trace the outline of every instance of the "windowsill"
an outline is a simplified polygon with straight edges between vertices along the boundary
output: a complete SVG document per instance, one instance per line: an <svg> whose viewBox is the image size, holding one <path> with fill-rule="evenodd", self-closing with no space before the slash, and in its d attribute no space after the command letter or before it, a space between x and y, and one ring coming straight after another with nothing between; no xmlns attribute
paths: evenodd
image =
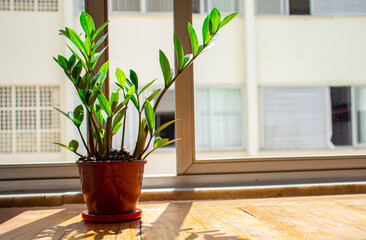
<svg viewBox="0 0 366 240"><path fill-rule="evenodd" d="M332 195L357 194L361 194L366 193L366 182L343 182L340 183L306 184L276 185L270 186L235 187L196 188L179 188L157 189L143 189L140 197L140 201L164 201L187 200L212 200L235 199L271 198L284 197L294 197ZM0 196L0 207L23 207L46 206L57 206L65 204L78 203L83 203L83 198L81 192L66 192L62 193L15 194L4 195Z"/></svg>

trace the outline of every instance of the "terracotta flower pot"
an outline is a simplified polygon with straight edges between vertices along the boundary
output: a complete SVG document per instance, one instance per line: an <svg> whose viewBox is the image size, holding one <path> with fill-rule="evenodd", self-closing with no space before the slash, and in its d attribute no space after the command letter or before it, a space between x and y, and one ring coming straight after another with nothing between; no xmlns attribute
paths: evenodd
<svg viewBox="0 0 366 240"><path fill-rule="evenodd" d="M89 213L94 214L117 214L133 212L136 207L141 191L145 161L117 161L95 162L89 162L77 161L76 163L78 167L81 180L81 185L84 199L86 203Z"/></svg>

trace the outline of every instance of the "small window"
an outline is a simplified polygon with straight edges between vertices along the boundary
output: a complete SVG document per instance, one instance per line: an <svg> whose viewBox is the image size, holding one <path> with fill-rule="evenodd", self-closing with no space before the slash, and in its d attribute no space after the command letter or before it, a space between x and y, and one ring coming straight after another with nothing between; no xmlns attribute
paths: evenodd
<svg viewBox="0 0 366 240"><path fill-rule="evenodd" d="M241 88L197 88L195 94L195 123L196 145L198 151L215 150L243 149L243 127L242 94Z"/></svg>
<svg viewBox="0 0 366 240"><path fill-rule="evenodd" d="M257 0L256 3L256 13L260 15L282 15L286 14L285 0Z"/></svg>
<svg viewBox="0 0 366 240"><path fill-rule="evenodd" d="M289 0L289 14L292 15L310 15L310 0Z"/></svg>
<svg viewBox="0 0 366 240"><path fill-rule="evenodd" d="M330 87L331 101L332 123L332 132L333 134L331 140L333 144L337 146L352 145L352 132L351 109L351 94L350 87Z"/></svg>
<svg viewBox="0 0 366 240"><path fill-rule="evenodd" d="M366 1L362 0L313 0L312 3L312 15L319 16L365 16L366 14Z"/></svg>

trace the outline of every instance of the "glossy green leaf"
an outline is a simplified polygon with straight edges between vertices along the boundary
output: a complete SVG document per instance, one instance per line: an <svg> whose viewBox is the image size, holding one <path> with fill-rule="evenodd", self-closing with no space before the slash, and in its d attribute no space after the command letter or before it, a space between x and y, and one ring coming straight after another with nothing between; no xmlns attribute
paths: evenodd
<svg viewBox="0 0 366 240"><path fill-rule="evenodd" d="M87 56L89 53L87 48L83 41L82 41L80 37L73 29L67 28L66 29L66 30L68 34L70 40L80 51L80 52L84 53L84 57L88 58L87 57Z"/></svg>
<svg viewBox="0 0 366 240"><path fill-rule="evenodd" d="M76 61L76 58L74 54L72 54L69 59L67 64L67 68L69 69L73 69L72 68L74 65Z"/></svg>
<svg viewBox="0 0 366 240"><path fill-rule="evenodd" d="M156 149L158 145L156 144L161 140L163 139L160 137L156 137L154 140L153 146L155 150Z"/></svg>
<svg viewBox="0 0 366 240"><path fill-rule="evenodd" d="M117 92L112 92L111 95L109 102L109 104L111 107L112 113L114 113L114 111L118 103L119 99L119 93Z"/></svg>
<svg viewBox="0 0 366 240"><path fill-rule="evenodd" d="M90 38L92 38L95 31L95 27L94 22L91 16L85 12L83 10L80 16L80 23L86 35Z"/></svg>
<svg viewBox="0 0 366 240"><path fill-rule="evenodd" d="M187 54L184 58L183 67L185 67L188 63L189 65L189 63L193 58L193 54Z"/></svg>
<svg viewBox="0 0 366 240"><path fill-rule="evenodd" d="M74 68L72 70L71 76L75 79L76 79L80 76L82 69L82 64L80 61L76 64L75 64Z"/></svg>
<svg viewBox="0 0 366 240"><path fill-rule="evenodd" d="M104 28L108 25L109 21L108 21L104 23L98 28L98 29L94 35L92 39L94 41L98 35L102 32Z"/></svg>
<svg viewBox="0 0 366 240"><path fill-rule="evenodd" d="M102 113L102 107L100 105L96 105L96 114L98 122L102 125L105 123L105 120Z"/></svg>
<svg viewBox="0 0 366 240"><path fill-rule="evenodd" d="M153 131L155 126L155 117L153 108L150 102L149 102L147 98L145 101L145 116L147 121L147 125L151 135L153 135Z"/></svg>
<svg viewBox="0 0 366 240"><path fill-rule="evenodd" d="M126 76L124 72L119 68L117 68L115 73L117 80L119 83L121 88L124 89L126 80Z"/></svg>
<svg viewBox="0 0 366 240"><path fill-rule="evenodd" d="M152 93L149 95L148 99L150 102L157 96L161 89L158 89L156 90Z"/></svg>
<svg viewBox="0 0 366 240"><path fill-rule="evenodd" d="M58 62L58 63L62 68L67 69L68 63L67 59L61 55L58 55L58 58L56 62Z"/></svg>
<svg viewBox="0 0 366 240"><path fill-rule="evenodd" d="M232 20L238 13L239 12L234 12L236 13L233 13L227 16L220 22L218 30L219 29L220 29Z"/></svg>
<svg viewBox="0 0 366 240"><path fill-rule="evenodd" d="M188 22L188 32L190 37L192 48L192 49L194 56L198 53L199 45L199 41L195 30L191 24L192 23Z"/></svg>
<svg viewBox="0 0 366 240"><path fill-rule="evenodd" d="M75 140L71 140L68 145L66 145L59 143L53 143L56 144L69 150L75 153L76 153L77 150L79 146L79 143Z"/></svg>
<svg viewBox="0 0 366 240"><path fill-rule="evenodd" d="M94 69L101 55L103 54L107 47L105 47L105 48L100 51L101 52L96 53L92 61L91 62L91 69Z"/></svg>
<svg viewBox="0 0 366 240"><path fill-rule="evenodd" d="M118 134L118 132L122 126L124 124L120 122L121 123L119 123L115 126L113 128L112 135L115 135L117 132Z"/></svg>
<svg viewBox="0 0 366 240"><path fill-rule="evenodd" d="M154 149L157 149L166 145L169 140L168 138L163 138L163 139L158 137L158 139L157 137L154 141Z"/></svg>
<svg viewBox="0 0 366 240"><path fill-rule="evenodd" d="M87 86L86 78L83 77L82 79L79 75L77 82L79 83L77 83L77 87L80 89L85 89Z"/></svg>
<svg viewBox="0 0 366 240"><path fill-rule="evenodd" d="M59 29L59 35L63 35L67 37L68 39L69 37L66 31L61 29L60 31Z"/></svg>
<svg viewBox="0 0 366 240"><path fill-rule="evenodd" d="M122 118L125 116L127 109L127 107L124 107L122 110L117 113L113 120L112 127L113 129L120 121L121 123Z"/></svg>
<svg viewBox="0 0 366 240"><path fill-rule="evenodd" d="M176 35L174 33L174 45L177 59L178 65L179 72L183 67L184 57L184 52L180 41Z"/></svg>
<svg viewBox="0 0 366 240"><path fill-rule="evenodd" d="M82 105L81 104L79 105L75 108L73 113L74 115L74 119L75 125L79 127L82 123L84 118L84 110Z"/></svg>
<svg viewBox="0 0 366 240"><path fill-rule="evenodd" d="M127 91L127 96L131 96L135 93L136 89L135 90L135 85L132 85Z"/></svg>
<svg viewBox="0 0 366 240"><path fill-rule="evenodd" d="M95 52L98 48L104 41L108 35L108 33L106 34L99 39L95 44L91 50L93 55L94 52L95 54Z"/></svg>
<svg viewBox="0 0 366 240"><path fill-rule="evenodd" d="M160 64L164 79L165 85L166 86L168 85L171 78L171 70L170 64L168 59L164 53L163 51L159 50L159 60Z"/></svg>
<svg viewBox="0 0 366 240"><path fill-rule="evenodd" d="M53 108L65 116L74 123L74 119L67 113L54 106L53 107Z"/></svg>
<svg viewBox="0 0 366 240"><path fill-rule="evenodd" d="M202 28L202 33L204 46L205 45L210 41L211 36L209 27L210 23L210 17L208 14L204 21Z"/></svg>
<svg viewBox="0 0 366 240"><path fill-rule="evenodd" d="M177 119L170 121L162 125L155 131L154 135L156 135L163 130L172 124L179 120L180 119Z"/></svg>
<svg viewBox="0 0 366 240"><path fill-rule="evenodd" d="M138 88L138 78L136 72L134 70L130 69L130 77L131 81L133 84L134 86L135 84L135 90L137 94Z"/></svg>
<svg viewBox="0 0 366 240"><path fill-rule="evenodd" d="M215 33L218 29L220 23L221 17L221 15L217 8L213 8L210 14L210 18L212 26L212 32Z"/></svg>
<svg viewBox="0 0 366 240"><path fill-rule="evenodd" d="M93 105L94 104L96 100L100 90L99 89L91 93L90 97L88 98L87 103L89 107Z"/></svg>
<svg viewBox="0 0 366 240"><path fill-rule="evenodd" d="M110 117L112 113L111 108L108 101L102 92L100 92L97 97L97 98L99 102L99 103L104 111L105 111L108 116L109 117Z"/></svg>
<svg viewBox="0 0 366 240"><path fill-rule="evenodd" d="M85 70L88 71L88 67L87 66L80 56L68 45L66 44L69 49L76 57L79 61L81 61L82 64Z"/></svg>
<svg viewBox="0 0 366 240"><path fill-rule="evenodd" d="M139 94L143 93L146 89L152 85L156 80L155 78L154 80L153 80L143 87L144 88L140 90Z"/></svg>
<svg viewBox="0 0 366 240"><path fill-rule="evenodd" d="M97 83L99 82L103 75L103 73L99 72L101 73L96 74L92 79L90 83L90 88L93 89L94 89Z"/></svg>
<svg viewBox="0 0 366 240"><path fill-rule="evenodd" d="M138 110L136 111L140 111L139 104L135 97L136 96L131 95L131 100L136 108Z"/></svg>

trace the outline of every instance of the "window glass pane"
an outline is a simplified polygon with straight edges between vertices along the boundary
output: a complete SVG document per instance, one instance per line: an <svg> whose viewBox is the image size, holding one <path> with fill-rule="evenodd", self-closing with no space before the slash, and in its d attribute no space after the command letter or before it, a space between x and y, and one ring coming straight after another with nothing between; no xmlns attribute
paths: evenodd
<svg viewBox="0 0 366 240"><path fill-rule="evenodd" d="M239 10L239 0L208 0L208 5L210 9L208 9L208 11L212 11L210 10L215 7L221 12L234 12Z"/></svg>
<svg viewBox="0 0 366 240"><path fill-rule="evenodd" d="M289 0L289 11L290 15L310 15L310 0Z"/></svg>
<svg viewBox="0 0 366 240"><path fill-rule="evenodd" d="M286 0L257 0L256 3L256 10L257 14L270 15L274 15L285 14L285 8L284 1Z"/></svg>
<svg viewBox="0 0 366 240"><path fill-rule="evenodd" d="M366 14L366 2L362 0L313 0L312 3L312 15L319 16L365 16Z"/></svg>
<svg viewBox="0 0 366 240"><path fill-rule="evenodd" d="M172 0L157 0L155 1L146 1L147 7L147 11L154 12L171 12L173 9L173 4Z"/></svg>
<svg viewBox="0 0 366 240"><path fill-rule="evenodd" d="M42 0L12 0L10 1L0 1L0 10L8 10L7 14L0 14L0 22L8 24L0 24L0 32L6 32L6 38L1 38L0 51L0 70L2 74L0 86L0 164L8 163L54 162L75 161L76 157L71 154L71 158L58 146L53 142L66 143L64 135L72 135L75 130L70 122L61 120L61 115L53 107L61 108L66 111L71 110L75 107L72 102L71 107L66 103L74 101L69 92L66 99L63 95L68 89L64 84L66 80L63 72L51 58L59 54L67 56L64 37L60 36L57 32L65 23L72 26L74 19L74 1ZM72 133L66 133L65 129L70 127ZM19 11L28 12L20 15Z"/></svg>
<svg viewBox="0 0 366 240"><path fill-rule="evenodd" d="M122 0L112 0L112 4L111 9L113 11L119 12L117 11L134 11L136 12L141 11L140 1Z"/></svg>
<svg viewBox="0 0 366 240"><path fill-rule="evenodd" d="M357 142L360 144L365 144L366 142L366 87L355 87L355 93L356 111L356 115L355 117L357 121L357 133L358 137L357 138Z"/></svg>

